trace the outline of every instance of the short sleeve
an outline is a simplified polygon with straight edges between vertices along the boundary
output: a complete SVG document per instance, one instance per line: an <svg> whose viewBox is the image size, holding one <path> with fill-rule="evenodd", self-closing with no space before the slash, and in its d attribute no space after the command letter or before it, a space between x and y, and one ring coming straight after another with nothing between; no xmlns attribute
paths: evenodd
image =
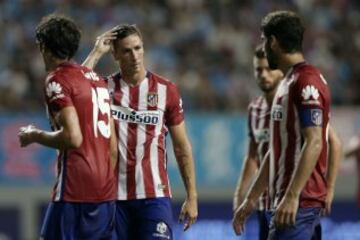
<svg viewBox="0 0 360 240"><path fill-rule="evenodd" d="M70 84L63 79L62 79L58 76L53 76L48 80L46 85L45 88L45 96L46 100L49 110L53 112L57 112L64 108L69 106L73 106L72 97L71 99L72 92Z"/></svg>
<svg viewBox="0 0 360 240"><path fill-rule="evenodd" d="M254 139L254 134L252 128L252 109L253 109L251 105L249 105L248 108L248 117L247 122L248 130L248 134L249 138Z"/></svg>
<svg viewBox="0 0 360 240"><path fill-rule="evenodd" d="M309 73L300 74L299 77L293 86L289 94L293 97L295 105L298 111L300 123L302 128L314 126L323 126L324 118L323 114L326 114L326 106L328 101L324 86L324 81L319 73L315 72L307 72Z"/></svg>
<svg viewBox="0 0 360 240"><path fill-rule="evenodd" d="M169 126L174 126L180 124L184 119L184 113L182 104L182 100L180 96L179 92L177 88L174 84L170 84L168 85L167 94L167 103L165 113L165 117L166 125Z"/></svg>

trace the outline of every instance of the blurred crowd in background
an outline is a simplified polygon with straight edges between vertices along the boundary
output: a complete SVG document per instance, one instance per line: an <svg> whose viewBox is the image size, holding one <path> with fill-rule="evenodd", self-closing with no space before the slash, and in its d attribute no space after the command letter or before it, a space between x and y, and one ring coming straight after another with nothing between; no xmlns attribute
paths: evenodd
<svg viewBox="0 0 360 240"><path fill-rule="evenodd" d="M118 24L125 23L137 24L144 36L146 64L148 69L166 77L178 85L182 94L185 106L188 111L227 111L234 112L246 110L247 104L258 92L253 76L252 61L253 49L260 41L260 23L263 16L270 11L288 9L297 11L305 21L306 29L304 48L307 60L321 69L331 88L333 103L337 105L353 105L360 104L360 66L359 62L360 50L360 2L355 0L240 0L119 0L0 0L0 27L1 31L0 44L1 48L0 61L0 111L18 111L27 112L43 110L42 89L44 78L46 74L34 37L35 27L44 15L54 12L66 14L75 20L81 28L83 34L79 51L75 59L79 62L83 61L93 46L96 36ZM117 66L110 55L101 60L96 68L97 72L104 75L117 71Z"/></svg>

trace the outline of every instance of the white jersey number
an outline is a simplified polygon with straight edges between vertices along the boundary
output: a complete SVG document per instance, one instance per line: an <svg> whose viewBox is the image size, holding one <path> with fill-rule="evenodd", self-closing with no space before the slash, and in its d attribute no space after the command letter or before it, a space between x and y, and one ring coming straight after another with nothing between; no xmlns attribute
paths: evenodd
<svg viewBox="0 0 360 240"><path fill-rule="evenodd" d="M92 90L93 114L93 124L95 136L96 138L98 135L98 130L100 131L101 135L105 137L106 138L110 138L111 131L110 126L110 107L109 102L106 102L106 100L110 100L110 97L107 89L105 88L97 88ZM102 114L106 114L108 117L108 119L107 124L105 121L101 120L98 119L99 115L99 109Z"/></svg>

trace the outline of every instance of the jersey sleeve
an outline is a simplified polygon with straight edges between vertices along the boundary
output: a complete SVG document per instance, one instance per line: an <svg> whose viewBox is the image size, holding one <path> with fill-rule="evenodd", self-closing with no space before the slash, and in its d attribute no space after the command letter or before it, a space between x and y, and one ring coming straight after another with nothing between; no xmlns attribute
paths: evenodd
<svg viewBox="0 0 360 240"><path fill-rule="evenodd" d="M50 111L55 112L57 112L64 108L69 106L73 106L72 97L71 99L72 91L71 86L67 81L66 83L65 79L60 76L53 76L47 81L46 88L46 101Z"/></svg>
<svg viewBox="0 0 360 240"><path fill-rule="evenodd" d="M323 114L326 114L326 109L325 105L327 100L323 85L325 80L323 80L321 74L313 71L308 73L300 74L289 94L293 97L295 105L298 111L299 116L300 124L302 128L317 126L323 126L324 118Z"/></svg>
<svg viewBox="0 0 360 240"><path fill-rule="evenodd" d="M174 84L170 84L168 87L167 94L167 102L166 106L165 115L166 125L169 126L174 126L180 124L184 119L184 114L181 97L177 88Z"/></svg>
<svg viewBox="0 0 360 240"><path fill-rule="evenodd" d="M252 108L251 103L248 107L248 116L247 123L248 131L248 135L250 139L254 139L254 134L252 128Z"/></svg>

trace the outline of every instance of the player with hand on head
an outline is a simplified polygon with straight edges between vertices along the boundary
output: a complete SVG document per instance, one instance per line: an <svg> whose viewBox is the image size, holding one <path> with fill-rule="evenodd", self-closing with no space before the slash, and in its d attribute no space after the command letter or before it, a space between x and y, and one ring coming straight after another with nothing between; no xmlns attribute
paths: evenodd
<svg viewBox="0 0 360 240"><path fill-rule="evenodd" d="M196 220L198 214L197 205L197 192L195 182L195 174L191 146L187 136L181 98L175 84L160 76L145 69L143 39L139 29L134 25L122 24L98 37L95 46L83 64L90 68L94 68L100 58L112 49L113 56L119 65L120 71L108 77L112 99L112 113L114 117L119 140L119 176L116 224L116 239L173 239L172 232L172 223L171 194L167 170L167 158L165 138L169 131L172 141L175 155L186 190L187 195L179 216L179 221L185 221L184 230L188 229Z"/></svg>
<svg viewBox="0 0 360 240"><path fill-rule="evenodd" d="M59 150L57 162L57 180L53 190L52 201L48 207L41 231L41 239L111 239L114 225L116 190L116 182L115 168L117 157L117 145L114 125L110 113L110 98L106 82L90 69L77 64L71 60L78 48L81 35L80 31L73 21L63 16L51 14L43 18L36 29L36 39L48 73L46 78L44 91L48 115L53 132L39 129L31 125L19 129L19 140L22 147L36 143Z"/></svg>
<svg viewBox="0 0 360 240"><path fill-rule="evenodd" d="M319 70L305 61L302 51L302 45L304 29L300 19L295 13L288 11L278 11L268 14L262 21L262 33L266 55L271 69L280 69L286 75L279 85L274 98L271 111L269 157L265 158L260 168L260 172L241 205L236 211L233 221L234 228L237 234L243 233L244 225L246 219L255 207L256 202L265 189L268 182L271 209L270 214L269 239L311 239L316 225L319 223L321 209L326 206L327 188L326 175L328 148L327 137L329 129L330 103L330 93L326 82Z"/></svg>

